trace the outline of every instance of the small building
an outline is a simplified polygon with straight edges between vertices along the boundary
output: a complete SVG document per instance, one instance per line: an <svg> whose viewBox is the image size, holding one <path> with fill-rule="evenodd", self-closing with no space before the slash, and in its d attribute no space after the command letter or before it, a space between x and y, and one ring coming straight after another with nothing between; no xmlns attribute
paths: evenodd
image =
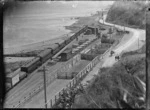
<svg viewBox="0 0 150 110"><path fill-rule="evenodd" d="M72 49L68 49L66 50L59 55L60 56L61 56L60 62L61 61L66 61L70 59L72 55Z"/></svg>

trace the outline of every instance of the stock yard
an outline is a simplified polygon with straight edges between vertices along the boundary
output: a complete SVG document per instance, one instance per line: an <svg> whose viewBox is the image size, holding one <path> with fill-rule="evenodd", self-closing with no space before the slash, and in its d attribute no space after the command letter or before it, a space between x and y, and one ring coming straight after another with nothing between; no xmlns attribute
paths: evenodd
<svg viewBox="0 0 150 110"><path fill-rule="evenodd" d="M57 79L51 84L47 87L47 98L48 102L47 102L48 107L51 107L50 99L55 99L55 94L58 92L70 82L72 78L68 78L67 79L63 77L64 78L60 78L58 77L59 75L58 73ZM44 108L45 104L44 106L44 90L43 90L38 94L35 97L29 101L24 105L21 107L26 108ZM58 72L61 74L68 72L68 74L71 73L72 70L74 73L74 70L78 69L79 71L84 68L89 62L89 61L80 60L75 64L74 63L73 67L66 69L65 68L63 72ZM82 34L79 39L81 40L82 40L89 37L90 40L92 36L93 38L94 36L95 35L84 36L82 39ZM96 42L99 42L99 40L96 41L87 47L86 49L90 49ZM68 47L72 46L72 44L77 43L78 43L79 40L77 42L76 40L74 41L69 45L68 46ZM65 62L61 62L61 65L65 64ZM69 75L67 75L67 77L71 76ZM72 60L71 58L70 60ZM80 70L79 69L80 66Z"/></svg>
<svg viewBox="0 0 150 110"><path fill-rule="evenodd" d="M23 80L15 86L7 93L4 107L7 108L25 107L26 108L39 108L44 107L44 103L43 82L43 66L46 66L46 70L47 86L47 93L49 94L47 97L47 99L51 99L56 93L58 91L67 84L69 80L67 80L57 79L57 76L56 71L64 65L65 65L66 62L57 62L52 65L47 63L52 61L50 60L48 60L41 66L33 72L32 73L28 75L28 77ZM88 39L90 40L94 38L95 37L94 33L93 35L85 35L81 34L78 38L79 39L75 39L70 43L66 46L53 57L55 58L62 52L67 48L70 47L68 48L72 47L73 44L75 44L79 43L80 40ZM101 42L98 40L93 40L92 44L91 45L89 41L89 45L85 48L91 48L91 46L97 42ZM84 47L80 49L82 50ZM73 67L74 69L77 67ZM76 64L79 63L78 61ZM70 71L72 70L67 69ZM72 60L71 58L70 60ZM58 86L55 86L56 85Z"/></svg>

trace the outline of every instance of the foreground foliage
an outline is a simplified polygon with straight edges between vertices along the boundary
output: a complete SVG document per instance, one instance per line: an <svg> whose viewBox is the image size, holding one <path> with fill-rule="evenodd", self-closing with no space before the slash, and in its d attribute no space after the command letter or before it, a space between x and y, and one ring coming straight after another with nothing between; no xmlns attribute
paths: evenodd
<svg viewBox="0 0 150 110"><path fill-rule="evenodd" d="M144 105L144 100L140 98L145 98L144 96L145 94L144 89L139 80L137 80L136 76L140 75L139 74L144 77L146 75L142 72L141 74L139 71L144 71L145 68L144 67L145 59L143 58L139 58L139 56L136 60L135 58L134 61L126 61L129 59L123 60L121 61L110 68L104 68L100 69L99 73L94 82L86 89L86 93L84 93L77 95L75 99L75 103L73 104L73 108L144 108L145 104ZM138 70L133 73L135 74L131 74L131 70L127 71L127 69L125 65L130 66L130 69L136 69ZM144 80L141 78L140 78L140 79ZM133 62L135 63L130 63Z"/></svg>

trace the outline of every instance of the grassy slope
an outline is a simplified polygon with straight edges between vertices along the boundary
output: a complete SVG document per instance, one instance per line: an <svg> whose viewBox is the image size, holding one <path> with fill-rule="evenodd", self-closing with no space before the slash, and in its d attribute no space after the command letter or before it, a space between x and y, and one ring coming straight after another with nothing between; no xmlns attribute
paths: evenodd
<svg viewBox="0 0 150 110"><path fill-rule="evenodd" d="M145 15L146 5L142 3L144 2L139 2L123 1L125 2L121 1L117 1L117 3L116 1L110 9L108 13L106 21L109 22L111 22L117 24L123 25L125 24L126 26L140 28L145 28Z"/></svg>
<svg viewBox="0 0 150 110"><path fill-rule="evenodd" d="M137 102L139 106L140 105L144 105L144 103L141 104L141 102L135 98L138 93L139 95L142 93L136 85L135 87L134 76L138 76L141 80L145 82L146 77L145 76L145 56L146 48L145 44L142 48L136 51L130 52L123 54L122 61L117 64L110 68L103 68L93 83L89 86L87 90L87 94L79 94L79 95L76 99L74 104L73 107L78 108L100 108L98 107L105 108L118 108L117 100L122 99L123 97L123 90L127 91L131 94L128 99L128 104L133 107L135 108L134 103ZM111 9L108 14L108 16L107 21L112 22L117 24L126 23L126 20L130 21L125 25L134 25L139 28L144 28L145 26L145 20L143 23L144 15L144 9L143 5L136 3L127 2L119 4L121 2L116 2ZM127 73L127 72L124 65L123 64L125 64L129 67L130 67L130 73ZM140 10L139 7L143 7ZM93 99L94 101L91 100Z"/></svg>
<svg viewBox="0 0 150 110"><path fill-rule="evenodd" d="M134 58L134 64L133 61L131 59L127 62L133 66L131 67L138 70L132 75L133 74L128 74L124 66L119 63L110 68L103 68L93 83L88 87L87 92L88 95L84 94L80 94L78 98L76 98L75 103L73 106L78 108L82 107L89 108L98 108L98 106L102 107L103 108L118 108L117 100L119 100L123 99L123 92L124 90L128 91L131 95L132 96L129 96L128 104L133 107L135 107L133 103L135 102L133 101L139 102L135 99L137 98L136 96L137 94L141 95L142 93L136 86L135 88L134 79L134 75L136 76L140 76L140 79L145 80L144 75L145 77L145 73L144 71L145 67L144 63L145 64L144 58L137 57L136 60ZM96 104L94 104L94 103L90 97L87 96L91 96L94 100ZM123 59L122 61L124 61ZM126 63L125 61L124 63ZM132 61L132 65L131 63Z"/></svg>

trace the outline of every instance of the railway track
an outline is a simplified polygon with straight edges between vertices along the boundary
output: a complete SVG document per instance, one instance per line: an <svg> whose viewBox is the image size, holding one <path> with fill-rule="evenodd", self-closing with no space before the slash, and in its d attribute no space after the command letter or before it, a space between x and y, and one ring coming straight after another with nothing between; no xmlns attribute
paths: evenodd
<svg viewBox="0 0 150 110"><path fill-rule="evenodd" d="M32 93L30 92L36 89L34 88L39 88L39 86L43 85L43 81L42 78L43 80L42 72L37 72L40 68L41 70L43 66L47 64L48 60L46 63L41 66L41 67L36 70L31 74L28 76L30 77L28 77L15 87L11 90L9 91L7 95L9 97L7 97L5 102L6 102L4 107L9 108L13 106L13 105L17 105L18 101L23 99L28 96L29 93ZM71 45L69 44L54 56L55 58L60 53L67 48L67 46ZM48 70L51 72L54 71L58 69L58 65L56 69L52 68ZM48 77L52 76L50 75L52 74L48 74ZM59 64L60 67L63 64ZM31 85L33 86L30 86Z"/></svg>

